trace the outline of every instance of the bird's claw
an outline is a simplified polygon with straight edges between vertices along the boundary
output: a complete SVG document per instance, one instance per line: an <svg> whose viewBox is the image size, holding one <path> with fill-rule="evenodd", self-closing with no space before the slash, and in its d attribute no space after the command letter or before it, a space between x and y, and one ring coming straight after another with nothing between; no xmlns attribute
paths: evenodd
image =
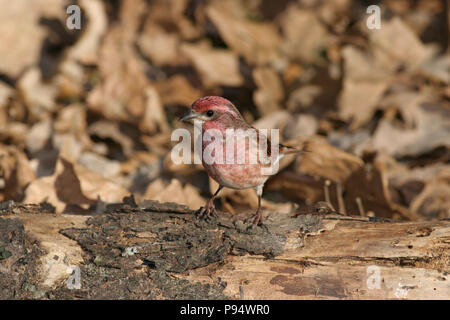
<svg viewBox="0 0 450 320"><path fill-rule="evenodd" d="M215 208L214 205L210 205L208 204L204 207L199 207L201 208L197 211L196 215L198 218L202 218L207 219L212 217L217 218L217 213Z"/></svg>
<svg viewBox="0 0 450 320"><path fill-rule="evenodd" d="M251 227L261 226L262 224L262 216L260 212L258 212L243 221L247 224L251 223Z"/></svg>

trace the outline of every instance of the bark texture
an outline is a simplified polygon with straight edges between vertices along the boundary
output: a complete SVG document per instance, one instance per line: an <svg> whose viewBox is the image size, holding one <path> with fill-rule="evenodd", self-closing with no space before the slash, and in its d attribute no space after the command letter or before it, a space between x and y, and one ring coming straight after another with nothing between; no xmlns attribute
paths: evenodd
<svg viewBox="0 0 450 320"><path fill-rule="evenodd" d="M34 298L39 299L84 299L88 298L119 299L450 299L450 220L429 222L401 222L366 217L337 215L315 207L293 215L264 212L265 222L263 227L250 228L243 221L244 216L232 216L224 213L212 220L198 220L188 208L171 203L146 202L139 207L130 198L123 203L110 205L99 204L91 215L54 214L46 205L19 205L12 202L2 203L0 209L0 299ZM67 284L74 276L74 266L80 269L80 289L69 289Z"/></svg>

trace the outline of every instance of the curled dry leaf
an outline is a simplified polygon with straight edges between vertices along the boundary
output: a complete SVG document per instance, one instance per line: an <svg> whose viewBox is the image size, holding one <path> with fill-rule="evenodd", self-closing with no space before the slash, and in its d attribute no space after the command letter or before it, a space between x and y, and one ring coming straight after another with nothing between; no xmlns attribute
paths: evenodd
<svg viewBox="0 0 450 320"><path fill-rule="evenodd" d="M99 137L103 139L111 139L122 146L122 150L125 155L130 156L133 152L133 140L129 137L121 132L118 124L112 122L106 121L99 121L94 123L88 127L88 132L90 136L94 135Z"/></svg>
<svg viewBox="0 0 450 320"><path fill-rule="evenodd" d="M287 103L287 109L292 112L300 111L302 108L310 107L318 96L323 93L322 87L315 85L305 85L293 91L289 96Z"/></svg>
<svg viewBox="0 0 450 320"><path fill-rule="evenodd" d="M12 199L17 201L22 200L24 188L36 178L35 174L26 156L23 152L12 146L0 145L0 195L1 201Z"/></svg>
<svg viewBox="0 0 450 320"><path fill-rule="evenodd" d="M152 153L146 152L135 152L131 158L126 162L120 163L120 167L121 175L113 180L118 181L125 187L136 196L144 194L148 186L149 182L155 180L163 174L163 166L159 157Z"/></svg>
<svg viewBox="0 0 450 320"><path fill-rule="evenodd" d="M363 81L380 82L388 80L390 76L394 73L399 64L397 61L390 59L389 55L378 47L371 47L363 50L351 45L343 47L341 51L344 62L344 67L345 79L349 78L354 81Z"/></svg>
<svg viewBox="0 0 450 320"><path fill-rule="evenodd" d="M193 22L184 14L189 10L189 6L193 4L188 0L157 0L149 2L148 7L146 21L156 21L162 26L170 26L170 30L176 30L183 40L192 40L201 36L201 32Z"/></svg>
<svg viewBox="0 0 450 320"><path fill-rule="evenodd" d="M152 153L148 152L141 152L137 151L131 156L128 161L121 163L121 171L127 174L131 174L136 172L140 169L145 166L150 167L156 171L151 176L159 176L161 167L160 161L160 157Z"/></svg>
<svg viewBox="0 0 450 320"><path fill-rule="evenodd" d="M280 103L284 96L282 84L280 79L278 75L275 70L269 67L260 67L253 70L253 77L258 89L254 92L253 97L254 101L257 106L259 111L262 116L266 115L276 110L280 109Z"/></svg>
<svg viewBox="0 0 450 320"><path fill-rule="evenodd" d="M3 109L6 105L7 104L9 99L12 95L14 91L13 90L12 88L5 84L0 82L0 109Z"/></svg>
<svg viewBox="0 0 450 320"><path fill-rule="evenodd" d="M378 30L378 29L369 30L369 38L371 42L385 52L392 59L398 63L404 64L408 67L413 68L425 63L431 56L433 52L421 43L420 39L415 34L399 17L395 17L391 21L384 23L382 28Z"/></svg>
<svg viewBox="0 0 450 320"><path fill-rule="evenodd" d="M359 127L370 119L374 113L379 100L387 88L387 83L383 82L373 83L375 82L358 82L349 80L344 82L344 88L342 94L339 99L339 104L341 108L344 119L353 120L352 124L352 128L355 129Z"/></svg>
<svg viewBox="0 0 450 320"><path fill-rule="evenodd" d="M334 29L336 33L340 33L344 31L347 26L350 22L346 13L352 10L352 6L354 3L350 0L340 0L336 1L328 1L323 3L318 9L318 18L325 23L330 27Z"/></svg>
<svg viewBox="0 0 450 320"><path fill-rule="evenodd" d="M321 51L325 50L332 40L331 36L319 19L314 11L310 10L301 9L294 5L290 5L285 11L280 20L281 22L281 26L284 36L282 47L284 52L292 59L302 60L308 62L317 62L321 60Z"/></svg>
<svg viewBox="0 0 450 320"><path fill-rule="evenodd" d="M93 64L98 62L98 50L101 44L102 39L107 30L108 24L104 3L99 0L80 0L79 3L87 19L83 20L88 22L82 26L83 32L80 38L75 45L68 50L67 57L72 60L80 62L84 64Z"/></svg>
<svg viewBox="0 0 450 320"><path fill-rule="evenodd" d="M129 195L129 192L121 186L105 178L101 175L88 169L83 166L75 164L73 166L73 170L80 183L81 190L84 195L88 198L92 200L97 200L99 196L102 200L102 201L111 203L116 202L121 202L124 197ZM70 170L71 163L62 161L64 165L64 170ZM61 185L61 189L63 189L64 185Z"/></svg>
<svg viewBox="0 0 450 320"><path fill-rule="evenodd" d="M338 103L341 117L348 120L353 120L352 125L353 129L359 128L369 120L373 115L380 99L389 85L390 70L385 68L385 64L376 57L362 52L352 47L344 47L343 52L346 78L344 78L343 89L340 94Z"/></svg>
<svg viewBox="0 0 450 320"><path fill-rule="evenodd" d="M297 162L296 171L303 174L307 174L313 176L317 176L337 182L344 182L355 171L359 169L363 166L363 162L360 158L336 148L327 143L323 138L312 138L308 140L306 149L310 151L304 154Z"/></svg>
<svg viewBox="0 0 450 320"><path fill-rule="evenodd" d="M292 139L313 136L317 131L318 127L318 123L315 117L311 115L307 114L300 114L291 118L289 122L286 126L283 131L283 136L287 139Z"/></svg>
<svg viewBox="0 0 450 320"><path fill-rule="evenodd" d="M142 136L142 141L150 152L154 153L155 155L162 156L160 157L165 156L170 148L171 144L170 142L171 140L170 135L167 133L160 133L162 134L157 134L150 136L144 135L146 136Z"/></svg>
<svg viewBox="0 0 450 320"><path fill-rule="evenodd" d="M243 79L239 70L239 61L237 55L228 50L218 49L214 49L206 42L195 44L188 44L186 43L181 46L181 51L194 65L201 76L202 80L206 86L222 85L233 86L239 86L243 84Z"/></svg>
<svg viewBox="0 0 450 320"><path fill-rule="evenodd" d="M56 191L54 186L56 178L55 176L47 176L36 179L29 184L25 190L25 197L23 200L24 203L40 203L45 202L50 204L55 207L55 212L62 213L67 205L57 197ZM77 205L81 205L83 203L77 203Z"/></svg>
<svg viewBox="0 0 450 320"><path fill-rule="evenodd" d="M40 203L45 201L53 205L58 213L63 212L67 205L85 206L85 208L95 204L98 198L107 203L121 202L124 197L130 195L127 190L105 178L101 175L86 168L80 165L72 163L60 157L57 163L54 174L51 176L43 177L35 180L26 188L24 203Z"/></svg>
<svg viewBox="0 0 450 320"><path fill-rule="evenodd" d="M39 22L40 18L43 17L58 19L64 17L65 12L63 4L60 0L18 0L12 1L4 0L0 0L0 31L0 58L0 73L8 76L12 78L17 78L27 67L38 64L42 42L46 35L45 29Z"/></svg>
<svg viewBox="0 0 450 320"><path fill-rule="evenodd" d="M450 203L448 195L450 194L450 177L447 170L447 176L438 176L437 179L426 185L422 191L412 202L410 207L412 211L416 212L426 219L446 219L450 218Z"/></svg>
<svg viewBox="0 0 450 320"><path fill-rule="evenodd" d="M176 179L172 179L169 184L161 179L157 179L148 186L146 191L143 197L144 200L156 200L162 202L177 202L175 203L186 205L192 209L197 209L205 204L205 200L199 194L196 188L188 184L183 187L180 181Z"/></svg>
<svg viewBox="0 0 450 320"><path fill-rule="evenodd" d="M178 34L166 32L162 27L149 20L148 20L141 35L140 36L138 42L139 47L145 56L146 56L157 66L181 64L180 63L179 47L180 41Z"/></svg>
<svg viewBox="0 0 450 320"><path fill-rule="evenodd" d="M10 98L13 94L13 92L14 92L12 88L0 82L0 129L1 127L0 132L5 131L6 131L6 127L8 124L8 118L7 105Z"/></svg>
<svg viewBox="0 0 450 320"><path fill-rule="evenodd" d="M27 134L25 142L27 149L30 153L35 153L44 148L44 147L48 142L51 137L52 132L53 128L52 129L53 124L51 119L47 119L33 125Z"/></svg>
<svg viewBox="0 0 450 320"><path fill-rule="evenodd" d="M58 97L63 99L74 100L78 99L85 98L86 93L84 89L84 85L88 80L83 68L80 64L73 60L69 59L64 59L59 66L60 71L55 77L55 82L57 83L58 93Z"/></svg>
<svg viewBox="0 0 450 320"><path fill-rule="evenodd" d="M91 148L92 142L87 133L86 113L86 109L83 105L77 104L73 104L63 108L58 115L58 117L54 123L54 128L57 133L64 134L68 134L73 135L76 139L83 147L87 148Z"/></svg>
<svg viewBox="0 0 450 320"><path fill-rule="evenodd" d="M436 147L449 145L450 127L450 111L446 108L442 108L437 105L423 103L417 109L417 115L415 118L415 127L411 128L400 128L394 125L391 121L384 119L381 120L372 138L371 145L377 150L384 150L393 155L398 156L412 156L421 154L430 151Z"/></svg>
<svg viewBox="0 0 450 320"><path fill-rule="evenodd" d="M291 118L291 117L290 113L284 110L278 110L266 115L263 117L259 119L252 124L256 129L278 129L282 130L287 123L288 123Z"/></svg>
<svg viewBox="0 0 450 320"><path fill-rule="evenodd" d="M220 1L215 1L210 4L206 10L207 15L218 29L221 36L228 46L232 48L234 52L238 53L244 57L248 63L259 65L272 62L279 59L279 47L281 40L280 36L277 32L273 24L258 22L254 22L235 16L232 12L224 11L220 4Z"/></svg>
<svg viewBox="0 0 450 320"><path fill-rule="evenodd" d="M111 179L117 178L121 171L121 166L118 161L110 160L106 159L106 158L91 152L81 153L81 155L79 158L79 163L88 169L97 173L101 175L106 178Z"/></svg>
<svg viewBox="0 0 450 320"><path fill-rule="evenodd" d="M152 134L159 132L167 133L169 130L169 128L164 109L159 95L157 91L154 87L149 86L144 89L144 93L146 101L144 115L140 123L140 129L144 132Z"/></svg>
<svg viewBox="0 0 450 320"><path fill-rule="evenodd" d="M426 77L433 81L440 82L447 85L450 85L450 53L447 53L433 60L429 61L421 66L420 72Z"/></svg>
<svg viewBox="0 0 450 320"><path fill-rule="evenodd" d="M162 102L165 105L177 104L186 106L190 106L193 102L201 96L202 92L198 89L193 86L184 76L180 75L176 75L171 77L165 81L155 83L154 85L158 92Z"/></svg>
<svg viewBox="0 0 450 320"><path fill-rule="evenodd" d="M12 122L8 122L6 126L0 128L0 134L2 137L2 139L10 141L17 146L25 144L24 143L29 130L29 127L25 124L21 122L16 122L10 121Z"/></svg>
<svg viewBox="0 0 450 320"><path fill-rule="evenodd" d="M450 199L448 198L450 175L450 165L438 164L410 169L405 166L395 168L387 172L389 179L389 187L399 193L402 202L409 207L410 211L418 213L421 217L426 219L445 218L450 217Z"/></svg>
<svg viewBox="0 0 450 320"><path fill-rule="evenodd" d="M18 82L18 89L30 113L36 118L40 119L56 109L56 105L55 100L58 93L56 87L50 84L47 84L42 81L42 77L39 68L35 67L30 69L22 76Z"/></svg>
<svg viewBox="0 0 450 320"><path fill-rule="evenodd" d="M295 82L299 80L304 70L300 64L296 63L291 63L283 69L282 74L283 82L288 86L292 85Z"/></svg>
<svg viewBox="0 0 450 320"><path fill-rule="evenodd" d="M410 129L415 127L417 123L418 119L421 115L419 108L421 103L426 101L426 97L418 93L411 91L399 91L386 95L380 102L380 107L386 110L393 108L401 113L401 117L405 123L405 127Z"/></svg>
<svg viewBox="0 0 450 320"><path fill-rule="evenodd" d="M54 157L52 157L48 160L51 162L49 166L52 166L54 161L56 157L61 157L69 161L74 163L78 161L82 151L83 151L83 146L79 139L78 139L72 134L62 134L56 133L53 137L53 144L56 149L54 152ZM41 164L42 162L42 155L40 158Z"/></svg>

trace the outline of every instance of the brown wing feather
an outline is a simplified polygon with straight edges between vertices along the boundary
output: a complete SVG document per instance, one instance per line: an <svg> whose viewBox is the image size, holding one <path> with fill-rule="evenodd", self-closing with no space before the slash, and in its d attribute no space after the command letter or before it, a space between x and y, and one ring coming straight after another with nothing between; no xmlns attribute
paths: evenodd
<svg viewBox="0 0 450 320"><path fill-rule="evenodd" d="M279 154L288 154L302 152L305 150L300 150L294 147L286 145L280 143L278 144L279 150ZM265 139L266 139L267 147L267 156L270 157L271 155L271 142L270 138L266 136ZM255 129L257 133L257 138L259 142L260 136L260 131L250 126L251 128Z"/></svg>

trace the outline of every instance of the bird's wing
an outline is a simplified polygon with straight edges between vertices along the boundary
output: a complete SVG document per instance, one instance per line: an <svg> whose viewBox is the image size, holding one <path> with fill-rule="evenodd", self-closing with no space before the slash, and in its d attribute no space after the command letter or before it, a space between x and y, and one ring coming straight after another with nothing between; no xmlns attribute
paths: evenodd
<svg viewBox="0 0 450 320"><path fill-rule="evenodd" d="M309 151L311 150L307 150L307 146L306 142L302 149L298 149L298 148L283 144L279 143L278 145L279 149L279 154L282 155L297 153L311 152ZM270 138L260 133L260 131L251 126L251 128L255 129L257 133L257 137L258 141L260 141L260 137L261 135L261 139L266 139L267 152L267 156L270 157L271 155L271 142Z"/></svg>

